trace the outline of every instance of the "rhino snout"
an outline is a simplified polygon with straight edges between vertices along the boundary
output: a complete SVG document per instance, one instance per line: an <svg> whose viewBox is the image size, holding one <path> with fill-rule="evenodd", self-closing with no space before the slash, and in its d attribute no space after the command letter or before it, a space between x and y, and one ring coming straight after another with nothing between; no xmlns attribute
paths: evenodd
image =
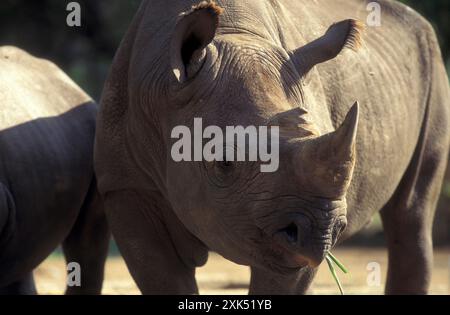
<svg viewBox="0 0 450 315"><path fill-rule="evenodd" d="M306 216L300 215L285 227L277 231L274 236L275 241L288 251L292 259L296 262L309 265L311 267L317 267L324 260L330 249L334 246L347 224L346 217L342 215L336 218L329 224L320 227L315 224Z"/></svg>

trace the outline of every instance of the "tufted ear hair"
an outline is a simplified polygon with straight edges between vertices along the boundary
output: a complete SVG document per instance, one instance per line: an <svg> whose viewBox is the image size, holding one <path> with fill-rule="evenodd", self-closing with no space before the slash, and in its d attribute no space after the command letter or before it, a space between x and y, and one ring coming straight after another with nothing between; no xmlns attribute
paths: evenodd
<svg viewBox="0 0 450 315"><path fill-rule="evenodd" d="M305 75L316 65L333 59L339 55L344 48L348 48L356 52L362 45L362 36L364 29L364 25L362 22L352 19L351 19L341 21L330 26L324 35L300 48L293 52L294 63L300 67L300 74Z"/></svg>

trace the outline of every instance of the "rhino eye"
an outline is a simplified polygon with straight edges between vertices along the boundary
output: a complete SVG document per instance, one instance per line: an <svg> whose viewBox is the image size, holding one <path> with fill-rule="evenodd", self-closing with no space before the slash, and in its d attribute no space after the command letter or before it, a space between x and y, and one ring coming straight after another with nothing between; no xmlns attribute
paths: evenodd
<svg viewBox="0 0 450 315"><path fill-rule="evenodd" d="M228 188L234 185L239 178L240 173L241 169L238 164L228 160L224 159L223 161L216 161L205 164L205 168L207 172L209 182L214 186L220 188Z"/></svg>

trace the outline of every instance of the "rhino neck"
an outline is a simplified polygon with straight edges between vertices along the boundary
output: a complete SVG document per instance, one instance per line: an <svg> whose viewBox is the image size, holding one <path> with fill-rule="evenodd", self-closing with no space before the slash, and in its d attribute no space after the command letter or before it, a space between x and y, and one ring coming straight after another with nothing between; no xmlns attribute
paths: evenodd
<svg viewBox="0 0 450 315"><path fill-rule="evenodd" d="M147 190L154 190L158 191L165 197L167 197L166 178L166 167L167 153L166 144L163 140L164 137L155 116L151 117L143 111L141 106L134 106L129 118L128 117L125 137L127 145L127 157L134 174L135 185L138 187L146 187Z"/></svg>
<svg viewBox="0 0 450 315"><path fill-rule="evenodd" d="M158 150L145 139L149 126L143 126L142 116L136 95L139 87L134 86L135 82L134 78L140 78L142 74L134 69L153 69L135 61L153 59L151 58L143 58L138 55L144 51L151 54L155 49L148 49L147 44L143 44L147 39L147 32L141 32L148 20L152 21L156 19L143 19L148 14L153 15L150 9L158 10L158 5L163 6L163 1L155 1L155 7L149 5L150 1L143 1L117 52L103 92L98 123L97 141L95 153L96 157L96 173L98 181L98 186L101 193L125 189L136 189L145 187L149 190L158 190L156 182L162 177L161 173L154 169L140 167L146 163L136 157L153 158L152 153ZM102 133L113 133L114 138ZM142 154L143 148L151 148ZM116 172L108 172L113 168ZM103 138L108 140L100 143ZM154 45L154 40L149 42Z"/></svg>

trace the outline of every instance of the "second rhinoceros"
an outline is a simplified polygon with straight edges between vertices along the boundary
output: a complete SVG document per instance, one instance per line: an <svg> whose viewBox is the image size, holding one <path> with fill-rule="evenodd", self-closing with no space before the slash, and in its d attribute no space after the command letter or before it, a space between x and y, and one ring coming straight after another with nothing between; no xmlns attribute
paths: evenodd
<svg viewBox="0 0 450 315"><path fill-rule="evenodd" d="M334 245L359 231L377 211L381 213L390 253L386 293L427 293L431 273L432 251L431 229L434 211L447 161L449 142L449 86L435 34L429 23L411 9L394 1L379 1L382 8L382 26L368 27L364 36L362 22L367 18L366 3L354 0L336 1L249 0L208 2L147 0L143 2L117 54L103 95L96 138L95 165L100 191L104 197L111 227L133 277L143 293L198 293L194 270L206 262L208 250L212 250L237 263L251 266L250 294L300 294L307 290L318 266ZM191 126L199 116L207 126L279 126L279 169L274 173L261 173L257 162L213 161L175 162L170 153L174 142L170 134L176 126Z"/></svg>
<svg viewBox="0 0 450 315"><path fill-rule="evenodd" d="M93 149L95 130L95 123L98 107L86 93L52 62L35 57L17 47L1 46L0 51L0 266L0 295L37 294L32 271L61 244L67 263L69 273L66 294L101 294L103 274L110 236L102 202L96 188L93 165Z"/></svg>

